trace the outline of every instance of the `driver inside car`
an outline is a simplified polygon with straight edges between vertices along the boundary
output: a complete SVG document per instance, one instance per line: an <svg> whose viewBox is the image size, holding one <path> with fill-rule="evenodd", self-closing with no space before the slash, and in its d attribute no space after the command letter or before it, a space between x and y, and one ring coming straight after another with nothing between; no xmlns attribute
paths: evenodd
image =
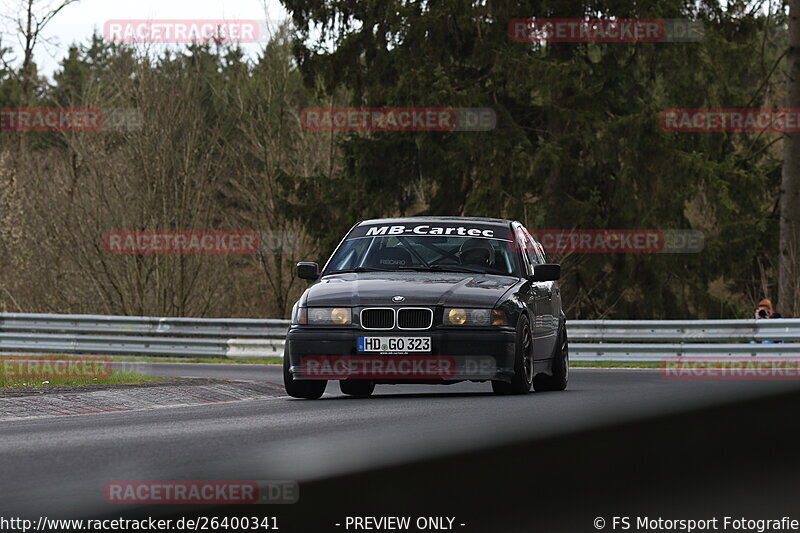
<svg viewBox="0 0 800 533"><path fill-rule="evenodd" d="M472 238L464 241L461 246L459 252L459 258L462 265L470 266L493 267L495 254L492 246L486 239Z"/></svg>

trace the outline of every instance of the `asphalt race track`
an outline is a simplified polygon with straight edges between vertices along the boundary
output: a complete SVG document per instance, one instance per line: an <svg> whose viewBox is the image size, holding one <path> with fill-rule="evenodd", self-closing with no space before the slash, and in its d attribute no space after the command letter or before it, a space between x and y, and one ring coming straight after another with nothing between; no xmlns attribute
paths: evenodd
<svg viewBox="0 0 800 533"><path fill-rule="evenodd" d="M796 489L800 384L795 381L689 381L664 379L658 370L572 369L568 391L505 397L492 396L489 384L461 384L449 386L378 386L373 399L344 398L334 382L320 401L305 401L283 397L196 406L0 421L0 515L63 518L73 516L118 516L125 512L221 514L226 509L133 509L104 502L103 485L112 480L201 479L297 480L301 499L294 505L260 506L259 513L274 513L282 517L281 530L345 531L337 525L347 512L395 511L458 514L459 531L579 531L594 531L588 516L614 507L615 514L631 513L625 502L651 503L650 494L700 512L698 490L704 503L730 501L725 490L751 504L773 503L772 492L782 490L783 480L796 490L785 502L786 512L798 509ZM281 384L281 368L272 366L160 363L135 363L138 370L162 376L209 377ZM524 523L534 518L547 529L529 529ZM755 485L763 474L771 487Z"/></svg>

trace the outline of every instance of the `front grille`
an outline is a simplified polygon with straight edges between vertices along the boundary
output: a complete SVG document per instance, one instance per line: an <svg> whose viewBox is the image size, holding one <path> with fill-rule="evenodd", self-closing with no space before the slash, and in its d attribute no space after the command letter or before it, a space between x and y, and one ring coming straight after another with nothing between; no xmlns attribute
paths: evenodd
<svg viewBox="0 0 800 533"><path fill-rule="evenodd" d="M364 329L392 329L394 326L394 310L390 308L375 308L371 309L365 309L361 311L361 324Z"/></svg>
<svg viewBox="0 0 800 533"><path fill-rule="evenodd" d="M400 329L413 330L421 330L430 328L432 324L433 314L431 309L427 308L403 308L398 311L398 326Z"/></svg>

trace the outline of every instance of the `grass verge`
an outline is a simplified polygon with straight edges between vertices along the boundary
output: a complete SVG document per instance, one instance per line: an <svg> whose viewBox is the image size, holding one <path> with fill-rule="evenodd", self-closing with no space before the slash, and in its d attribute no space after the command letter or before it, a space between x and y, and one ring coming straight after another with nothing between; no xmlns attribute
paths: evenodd
<svg viewBox="0 0 800 533"><path fill-rule="evenodd" d="M570 366L573 368L661 368L664 364L660 361L650 361L646 362L628 361L570 361Z"/></svg>
<svg viewBox="0 0 800 533"><path fill-rule="evenodd" d="M242 359L212 358L177 358L166 356L164 357L113 357L112 360L116 362L143 362L166 363L201 363L224 364L282 364L284 358L280 357L252 358Z"/></svg>
<svg viewBox="0 0 800 533"><path fill-rule="evenodd" d="M90 377L76 378L78 377L65 378L46 376L11 377L4 375L0 375L0 390L7 389L67 386L106 385L126 385L146 383L163 380L163 378L152 376L131 371L127 371L113 370L108 376L96 377Z"/></svg>

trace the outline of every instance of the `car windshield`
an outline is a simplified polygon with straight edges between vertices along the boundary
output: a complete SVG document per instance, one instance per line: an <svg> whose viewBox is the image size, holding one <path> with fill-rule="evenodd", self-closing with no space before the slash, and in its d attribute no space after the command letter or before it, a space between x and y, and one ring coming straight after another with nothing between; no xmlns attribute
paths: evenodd
<svg viewBox="0 0 800 533"><path fill-rule="evenodd" d="M506 240L477 237L443 236L375 236L353 238L345 241L336 252L325 269L324 275L340 272L395 271L435 271L496 274L503 275L517 275L518 266L511 242Z"/></svg>

